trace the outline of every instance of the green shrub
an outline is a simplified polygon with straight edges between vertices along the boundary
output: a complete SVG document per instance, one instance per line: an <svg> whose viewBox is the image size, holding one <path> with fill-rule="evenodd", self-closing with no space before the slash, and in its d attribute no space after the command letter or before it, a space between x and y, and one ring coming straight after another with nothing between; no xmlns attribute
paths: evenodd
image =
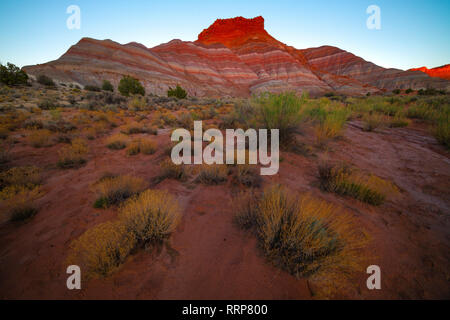
<svg viewBox="0 0 450 320"><path fill-rule="evenodd" d="M292 142L294 134L297 130L301 120L301 113L303 101L294 93L286 93L277 94L267 93L255 98L258 113L257 117L261 127L269 130L272 129L279 129L279 138L281 144L288 144Z"/></svg>
<svg viewBox="0 0 450 320"><path fill-rule="evenodd" d="M13 64L7 62L7 66L2 66L4 65L0 64L0 82L5 84L8 85L23 85L27 84L28 76L25 72Z"/></svg>
<svg viewBox="0 0 450 320"><path fill-rule="evenodd" d="M394 89L392 92L392 93L397 95L400 94L401 90L399 89Z"/></svg>
<svg viewBox="0 0 450 320"><path fill-rule="evenodd" d="M435 127L434 125L433 132L435 137L438 141L440 143L450 149L450 114L448 113L446 114L442 114L437 121L437 123Z"/></svg>
<svg viewBox="0 0 450 320"><path fill-rule="evenodd" d="M102 86L102 90L107 91L113 92L114 90L114 88L110 81L106 80L104 80Z"/></svg>
<svg viewBox="0 0 450 320"><path fill-rule="evenodd" d="M145 95L145 89L137 79L130 76L124 76L120 81L118 88L119 92L124 96L130 96L130 94L136 94Z"/></svg>
<svg viewBox="0 0 450 320"><path fill-rule="evenodd" d="M182 99L186 98L187 94L187 93L183 88L178 85L177 85L175 89L169 88L169 90L167 92L168 97L173 97L171 96L178 98L178 99Z"/></svg>

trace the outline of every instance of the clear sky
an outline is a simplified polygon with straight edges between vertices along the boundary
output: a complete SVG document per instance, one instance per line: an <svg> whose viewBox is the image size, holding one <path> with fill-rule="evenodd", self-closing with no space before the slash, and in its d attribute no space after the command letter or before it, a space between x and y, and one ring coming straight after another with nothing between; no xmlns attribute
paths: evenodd
<svg viewBox="0 0 450 320"><path fill-rule="evenodd" d="M140 0L117 1L89 0L0 0L0 63L11 62L21 66L46 62L57 59L71 46L83 37L90 37L98 39L111 39L120 43L138 42L150 47L176 39L188 41L196 40L199 33L213 23L215 19L239 16L250 18L261 15L265 18L265 29L276 39L300 49L325 45L332 45L351 52L384 67L393 67L404 69L423 66L434 67L450 63L450 0L328 0L283 0L267 1L233 0L221 1L215 0L193 1L170 0L164 1ZM381 30L369 30L365 24L369 15L365 12L369 5L377 5L381 10ZM69 5L78 5L81 10L81 29L71 30L67 28L66 21L70 15L65 11Z"/></svg>

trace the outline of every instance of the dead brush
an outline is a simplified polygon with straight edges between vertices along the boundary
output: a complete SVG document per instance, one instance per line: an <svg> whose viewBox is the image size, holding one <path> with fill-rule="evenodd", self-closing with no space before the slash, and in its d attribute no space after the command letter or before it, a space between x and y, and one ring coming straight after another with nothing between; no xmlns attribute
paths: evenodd
<svg viewBox="0 0 450 320"><path fill-rule="evenodd" d="M89 151L89 147L83 139L77 138L72 140L71 144L60 149L58 153L59 157L58 164L59 167L64 169L71 168L75 168L80 166L86 163L86 156Z"/></svg>
<svg viewBox="0 0 450 320"><path fill-rule="evenodd" d="M181 181L185 181L189 178L189 174L186 169L187 168L183 165L177 165L172 162L171 159L166 159L160 163L161 172L157 179L159 181L161 181L165 179L173 179Z"/></svg>
<svg viewBox="0 0 450 320"><path fill-rule="evenodd" d="M260 187L262 180L261 176L256 165L250 165L247 164L243 165L236 165L236 173L234 179L235 182L242 185L246 187Z"/></svg>
<svg viewBox="0 0 450 320"><path fill-rule="evenodd" d="M125 260L135 246L136 241L132 233L129 233L126 227L119 221L113 221L100 224L82 234L79 238L73 241L70 246L70 253L66 261L68 265L77 265L81 267L87 279L98 277L104 277L108 275L118 268Z"/></svg>
<svg viewBox="0 0 450 320"><path fill-rule="evenodd" d="M159 243L170 236L175 229L179 222L181 217L178 204L174 198L166 191L156 190L147 190L128 200L120 209L119 214L119 218L121 222L125 227L128 232L134 236L138 244L142 246L151 243Z"/></svg>
<svg viewBox="0 0 450 320"><path fill-rule="evenodd" d="M114 150L118 150L123 149L128 145L129 141L128 137L126 135L122 134L118 133L120 134L115 134L111 136L106 139L106 146L110 149Z"/></svg>
<svg viewBox="0 0 450 320"><path fill-rule="evenodd" d="M293 195L280 186L276 185L265 189L260 197L256 197L252 194L242 194L236 202L237 204L235 220L240 226L247 229L253 227L258 237L261 247L266 255L273 263L286 270L297 277L305 277L323 284L322 289L329 295L336 293L338 289L347 286L351 278L364 270L364 260L361 250L368 244L368 237L355 226L351 216L330 204L309 195Z"/></svg>
<svg viewBox="0 0 450 320"><path fill-rule="evenodd" d="M98 197L94 204L94 208L105 208L114 205L118 204L142 191L147 187L147 183L143 179L136 177L125 175L120 175L122 176L108 177L102 179L93 186L98 195Z"/></svg>

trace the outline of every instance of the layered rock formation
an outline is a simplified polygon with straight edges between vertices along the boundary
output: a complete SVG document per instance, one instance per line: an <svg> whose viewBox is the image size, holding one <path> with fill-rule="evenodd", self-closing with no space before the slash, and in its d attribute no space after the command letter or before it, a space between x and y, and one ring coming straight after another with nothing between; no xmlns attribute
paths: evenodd
<svg viewBox="0 0 450 320"><path fill-rule="evenodd" d="M276 92L290 90L300 92L307 91L314 95L332 91L354 95L378 92L383 89L408 88L418 89L432 86L441 89L449 88L449 81L433 78L419 71L405 71L394 69L385 69L338 48L328 46L299 50L280 42L267 33L264 27L264 19L260 17L249 19L240 17L231 19L220 19L199 34L197 42L174 40L151 49L134 42L123 45L110 40L99 40L84 38L74 45L58 60L40 65L24 67L25 72L35 76L45 74L60 82L75 82L82 85L91 84L100 85L104 79L109 79L116 87L123 75L130 75L139 79L149 93L165 95L168 88L178 84L186 88L190 95L201 96L247 96L251 94L266 91Z"/></svg>
<svg viewBox="0 0 450 320"><path fill-rule="evenodd" d="M425 73L432 77L442 78L443 79L450 80L450 64L430 69L426 67L417 68L409 69L412 71L420 71Z"/></svg>

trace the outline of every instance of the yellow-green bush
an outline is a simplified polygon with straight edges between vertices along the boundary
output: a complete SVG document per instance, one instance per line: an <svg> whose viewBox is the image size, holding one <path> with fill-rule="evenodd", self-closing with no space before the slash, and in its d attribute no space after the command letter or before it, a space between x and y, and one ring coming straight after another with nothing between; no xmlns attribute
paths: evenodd
<svg viewBox="0 0 450 320"><path fill-rule="evenodd" d="M97 277L104 277L108 275L123 263L134 247L136 242L133 234L128 232L127 228L119 221L109 222L100 224L88 230L77 239L72 242L70 246L70 253L67 259L67 264L71 264L80 266L86 279Z"/></svg>
<svg viewBox="0 0 450 320"><path fill-rule="evenodd" d="M129 141L127 136L123 134L115 134L107 138L106 142L106 146L111 149L116 150L124 149L127 145L128 145Z"/></svg>
<svg viewBox="0 0 450 320"><path fill-rule="evenodd" d="M167 238L175 229L180 219L179 206L173 197L165 191L157 190L146 190L139 195L128 200L120 209L119 218L129 233L133 234L139 244L143 245L148 243L159 242Z"/></svg>

